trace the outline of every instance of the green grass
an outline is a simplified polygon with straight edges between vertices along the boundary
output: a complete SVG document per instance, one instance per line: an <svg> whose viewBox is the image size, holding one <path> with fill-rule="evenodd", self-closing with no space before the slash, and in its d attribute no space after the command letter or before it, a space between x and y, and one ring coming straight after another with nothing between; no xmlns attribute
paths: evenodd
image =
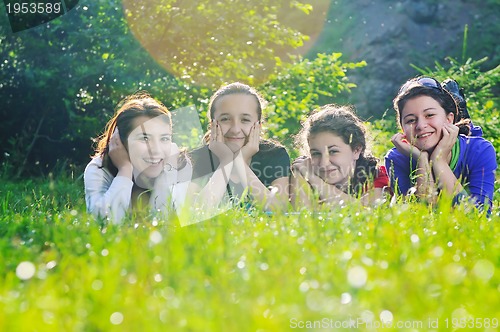
<svg viewBox="0 0 500 332"><path fill-rule="evenodd" d="M386 314L415 328L374 328L361 324L349 330L377 330L430 331L429 319L439 323L439 330L448 330L461 319L500 319L500 218L496 209L490 219L464 207L453 209L444 204L433 210L418 203L402 204L392 207L387 204L373 209L350 205L329 213L304 213L288 216L249 215L242 211L231 211L212 220L181 228L177 222L140 218L120 226L102 224L86 214L81 181L64 180L56 182L48 181L4 182L0 191L0 331L282 331L317 321L332 326L372 315L376 326ZM21 262L31 262L36 268L35 275L22 281L16 272ZM498 327L480 330L497 331Z"/></svg>

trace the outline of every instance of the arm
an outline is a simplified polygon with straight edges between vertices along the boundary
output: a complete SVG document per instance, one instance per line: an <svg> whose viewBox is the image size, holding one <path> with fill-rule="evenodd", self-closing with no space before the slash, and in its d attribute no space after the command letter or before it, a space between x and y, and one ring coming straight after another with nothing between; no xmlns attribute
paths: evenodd
<svg viewBox="0 0 500 332"><path fill-rule="evenodd" d="M457 140L459 129L458 127L452 124L445 124L442 131L443 136L434 150L430 157L433 173L437 181L438 187L450 195L455 196L464 190L464 189L451 169L448 160L448 156L451 156L451 152L454 145Z"/></svg>
<svg viewBox="0 0 500 332"><path fill-rule="evenodd" d="M233 160L234 154L224 142L224 137L221 129L218 123L212 123L211 130L210 141L208 149L218 157L220 163L217 169L211 175L208 179L208 182L204 184L192 182L188 185L188 192L195 197L194 202L197 206L204 208L213 208L218 206L225 194L227 186L234 164ZM205 160L202 162L209 162Z"/></svg>
<svg viewBox="0 0 500 332"><path fill-rule="evenodd" d="M119 175L113 177L105 168L100 168L100 164L93 160L87 166L84 173L85 195L86 203L88 212L97 217L111 218L115 223L119 223L125 215L130 205L131 194L133 183L131 179L125 176Z"/></svg>
<svg viewBox="0 0 500 332"><path fill-rule="evenodd" d="M473 198L479 206L487 203L487 210L489 211L492 202L494 189L495 177L495 173L497 168L496 153L491 143L485 140L478 139L478 143L483 144L480 146L474 146L474 152L467 156L466 157L466 166L469 172L468 174L464 174L468 181L467 186L469 190L471 198Z"/></svg>
<svg viewBox="0 0 500 332"><path fill-rule="evenodd" d="M300 208L311 208L315 200L313 199L314 195L311 187L300 171L300 169L303 165L303 160L307 157L299 157L293 162L292 167L292 173L290 177L290 201L292 205L295 210L300 210Z"/></svg>
<svg viewBox="0 0 500 332"><path fill-rule="evenodd" d="M399 153L409 158L409 164L404 166L400 165L394 160L386 159L386 163L386 167L389 169L391 182L391 186L395 187L393 181L398 181L399 189L402 194L406 195L411 186L411 163L415 160L417 164L416 175L416 193L418 197L432 199L435 185L434 184L434 178L431 166L429 162L429 156L427 152L422 151L410 144L402 133L398 133L393 136L391 140ZM391 165L387 165L390 162L395 162Z"/></svg>
<svg viewBox="0 0 500 332"><path fill-rule="evenodd" d="M111 217L115 223L119 223L125 214L130 205L131 194L133 185L132 178L133 168L127 151L121 141L119 136L118 127L114 132L109 143L109 156L112 162L118 168L118 172L115 178L105 169L99 167L102 163L102 158L98 166L97 160L92 160L87 167L84 176L87 207L89 212L98 217Z"/></svg>
<svg viewBox="0 0 500 332"><path fill-rule="evenodd" d="M320 203L326 203L330 205L338 205L342 201L346 202L351 201L355 198L345 193L334 185L331 185L325 182L318 176L313 172L310 156L304 158L298 158L294 163L294 170L317 192L319 197Z"/></svg>
<svg viewBox="0 0 500 332"><path fill-rule="evenodd" d="M289 181L288 176L277 178L271 183L272 189L267 188L253 171L250 166L252 158L259 150L261 126L260 122L256 122L252 127L248 136L248 141L241 149L234 161L234 166L243 186L249 188L250 192L256 201L262 205L266 211L286 210L288 208L289 188Z"/></svg>

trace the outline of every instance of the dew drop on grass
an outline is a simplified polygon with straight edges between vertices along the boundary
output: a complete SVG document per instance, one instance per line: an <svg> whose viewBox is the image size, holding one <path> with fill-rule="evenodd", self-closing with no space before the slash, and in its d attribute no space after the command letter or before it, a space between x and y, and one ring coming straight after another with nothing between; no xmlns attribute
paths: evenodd
<svg viewBox="0 0 500 332"><path fill-rule="evenodd" d="M162 280L162 275L160 274L155 274L154 278L155 282L161 282Z"/></svg>
<svg viewBox="0 0 500 332"><path fill-rule="evenodd" d="M348 293L346 292L341 294L340 303L343 304L349 304L352 300L352 296Z"/></svg>
<svg viewBox="0 0 500 332"><path fill-rule="evenodd" d="M306 281L302 282L299 286L299 290L303 293L308 291L310 287L309 288L309 283Z"/></svg>
<svg viewBox="0 0 500 332"><path fill-rule="evenodd" d="M350 260L352 257L352 253L349 251L344 251L342 254L342 258L345 260Z"/></svg>
<svg viewBox="0 0 500 332"><path fill-rule="evenodd" d="M306 273L307 269L306 267L301 267L299 271L300 274L303 275Z"/></svg>
<svg viewBox="0 0 500 332"><path fill-rule="evenodd" d="M418 235L416 234L412 234L410 237L411 242L414 244L418 244L420 240Z"/></svg>
<svg viewBox="0 0 500 332"><path fill-rule="evenodd" d="M365 323L370 323L374 321L375 317L374 313L368 310L365 310L361 312L360 317Z"/></svg>
<svg viewBox="0 0 500 332"><path fill-rule="evenodd" d="M34 275L36 271L35 265L32 263L28 261L24 261L20 263L19 264L16 269L16 275L19 279L23 280L27 280L32 278Z"/></svg>
<svg viewBox="0 0 500 332"><path fill-rule="evenodd" d="M388 324L393 321L393 315L391 311L387 310L383 310L380 314L379 316L381 321L385 324Z"/></svg>
<svg viewBox="0 0 500 332"><path fill-rule="evenodd" d="M156 231L151 232L150 237L150 242L154 245L158 244L162 241L162 237L161 233L155 230Z"/></svg>
<svg viewBox="0 0 500 332"><path fill-rule="evenodd" d="M463 282L463 281L466 276L467 272L463 266L459 264L452 263L447 265L444 269L444 275L446 279L450 284L457 285Z"/></svg>
<svg viewBox="0 0 500 332"><path fill-rule="evenodd" d="M92 282L92 286L91 286L93 290L99 291L100 290L103 288L103 282L101 280L97 279Z"/></svg>
<svg viewBox="0 0 500 332"><path fill-rule="evenodd" d="M73 209L73 210L70 211L70 214L73 216L75 216L79 213L77 211Z"/></svg>
<svg viewBox="0 0 500 332"><path fill-rule="evenodd" d="M438 246L437 246L432 249L432 253L434 256L435 257L441 257L444 253L444 252L443 248L442 248Z"/></svg>
<svg viewBox="0 0 500 332"><path fill-rule="evenodd" d="M101 255L104 256L104 257L109 255L109 251L107 249L103 249L101 252Z"/></svg>
<svg viewBox="0 0 500 332"><path fill-rule="evenodd" d="M49 270L54 268L57 264L57 262L55 261L50 261L46 264L46 268Z"/></svg>
<svg viewBox="0 0 500 332"><path fill-rule="evenodd" d="M348 270L347 275L348 283L352 286L357 288L361 288L362 287L366 284L367 280L367 273L365 269L363 267L359 266L354 266Z"/></svg>
<svg viewBox="0 0 500 332"><path fill-rule="evenodd" d="M269 266L267 263L261 263L260 266L260 270L264 271L268 270Z"/></svg>
<svg viewBox="0 0 500 332"><path fill-rule="evenodd" d="M118 325L122 323L124 318L123 314L119 312L115 312L111 314L110 318L110 322L114 325Z"/></svg>
<svg viewBox="0 0 500 332"><path fill-rule="evenodd" d="M245 263L244 261L240 261L237 263L237 267L240 269L246 268L245 267Z"/></svg>
<svg viewBox="0 0 500 332"><path fill-rule="evenodd" d="M486 282L487 281L493 277L495 270L494 264L490 262L491 261L484 259L482 259L477 261L472 270L472 273L479 278Z"/></svg>

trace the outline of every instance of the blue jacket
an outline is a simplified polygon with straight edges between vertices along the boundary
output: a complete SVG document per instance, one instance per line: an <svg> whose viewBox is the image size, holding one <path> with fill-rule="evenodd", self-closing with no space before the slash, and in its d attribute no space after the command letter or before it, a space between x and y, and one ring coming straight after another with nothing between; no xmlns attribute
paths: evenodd
<svg viewBox="0 0 500 332"><path fill-rule="evenodd" d="M459 135L458 139L460 143L460 155L456 166L453 172L464 188L477 203L479 205L488 204L488 210L490 209L494 191L495 173L497 168L496 153L492 144L488 141L481 137ZM390 182L392 190L400 194L407 194L409 189L415 185L410 176L411 172L415 171L416 167L416 160L411 160L394 148L389 151L385 157L385 164L389 174Z"/></svg>

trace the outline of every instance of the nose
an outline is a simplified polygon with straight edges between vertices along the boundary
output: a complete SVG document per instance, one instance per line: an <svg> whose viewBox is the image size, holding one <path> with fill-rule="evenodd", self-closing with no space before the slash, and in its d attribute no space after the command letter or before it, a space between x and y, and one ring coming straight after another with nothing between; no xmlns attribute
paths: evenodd
<svg viewBox="0 0 500 332"><path fill-rule="evenodd" d="M159 150L159 142L155 139L151 139L147 141L148 152L150 156L150 157L154 157L158 154Z"/></svg>
<svg viewBox="0 0 500 332"><path fill-rule="evenodd" d="M418 119L415 128L417 131L421 130L427 127L427 122L425 118L421 118L423 119Z"/></svg>
<svg viewBox="0 0 500 332"><path fill-rule="evenodd" d="M321 156L320 162L320 166L324 167L329 165L330 163L328 149L326 146Z"/></svg>
<svg viewBox="0 0 500 332"><path fill-rule="evenodd" d="M240 124L237 120L233 120L232 122L231 120L231 126L228 131L229 133L234 135L235 134L239 134L241 132L241 128Z"/></svg>

